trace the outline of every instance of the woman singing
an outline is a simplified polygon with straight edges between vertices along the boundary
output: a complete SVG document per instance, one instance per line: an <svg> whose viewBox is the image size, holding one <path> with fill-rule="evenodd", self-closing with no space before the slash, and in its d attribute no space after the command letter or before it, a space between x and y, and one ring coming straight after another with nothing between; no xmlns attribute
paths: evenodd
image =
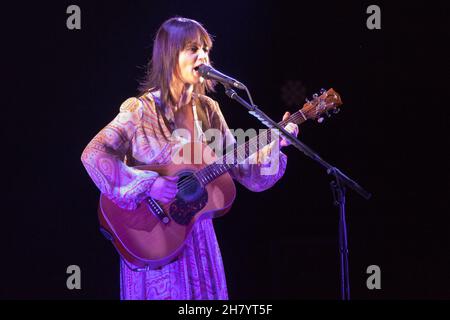
<svg viewBox="0 0 450 320"><path fill-rule="evenodd" d="M140 165L170 164L172 152L183 142L172 134L177 129L186 129L194 139L205 140L204 131L211 128L218 129L224 138L231 135L217 102L204 94L213 89L213 83L201 77L195 68L202 64L210 65L209 55L212 45L211 37L200 23L190 19L175 17L164 22L158 31L153 44L153 52L140 96L131 98L124 101L116 118L99 132L85 148L81 159L90 177L103 194L121 208L133 210L148 196L162 203L170 203L178 193L177 176L160 176L157 172L140 170L132 167ZM227 288L221 255L211 219L205 219L195 224L180 255L173 261L158 269L138 272L132 270L128 262L121 258L121 299L228 299ZM230 172L232 177L247 188L256 192L268 189L283 176L288 158L282 152L273 152L269 145L257 152L257 161L253 164L248 162L235 166ZM275 173L268 175L261 174L262 166L275 155L279 164ZM285 127L291 134L298 135L298 127L291 122ZM280 145L285 147L288 143L282 139Z"/></svg>

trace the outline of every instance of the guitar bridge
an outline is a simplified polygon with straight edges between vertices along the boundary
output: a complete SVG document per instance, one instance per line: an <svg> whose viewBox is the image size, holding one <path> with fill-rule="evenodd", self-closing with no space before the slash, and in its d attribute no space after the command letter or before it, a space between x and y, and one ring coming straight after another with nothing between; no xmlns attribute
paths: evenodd
<svg viewBox="0 0 450 320"><path fill-rule="evenodd" d="M170 222L170 218L166 215L164 211L155 200L149 197L150 198L147 198L146 202L150 210L162 223L167 224Z"/></svg>

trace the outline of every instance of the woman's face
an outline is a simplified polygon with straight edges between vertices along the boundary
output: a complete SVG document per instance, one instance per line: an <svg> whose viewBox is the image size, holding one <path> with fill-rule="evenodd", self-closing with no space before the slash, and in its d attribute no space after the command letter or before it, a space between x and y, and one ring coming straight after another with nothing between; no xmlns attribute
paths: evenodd
<svg viewBox="0 0 450 320"><path fill-rule="evenodd" d="M197 42L189 43L179 54L179 60L178 64L180 79L184 84L192 84L192 85L203 82L204 80L194 68L202 64L208 64L209 60L208 53L210 48L204 46Z"/></svg>

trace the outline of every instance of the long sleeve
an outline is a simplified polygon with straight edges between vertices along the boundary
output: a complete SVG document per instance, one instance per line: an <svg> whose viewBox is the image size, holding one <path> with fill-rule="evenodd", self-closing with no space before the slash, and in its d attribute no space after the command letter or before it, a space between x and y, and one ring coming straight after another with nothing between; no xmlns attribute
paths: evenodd
<svg viewBox="0 0 450 320"><path fill-rule="evenodd" d="M146 196L153 183L158 175L156 172L140 170L127 166L124 162L125 155L130 147L133 137L142 118L143 112L143 104L138 98L129 98L121 105L119 113L112 122L103 129L91 140L82 153L81 160L91 178L101 192L119 206L125 209L131 210L135 209Z"/></svg>
<svg viewBox="0 0 450 320"><path fill-rule="evenodd" d="M248 189L255 192L260 192L268 189L274 185L284 174L287 162L287 156L280 151L278 141L273 141L249 157L242 163L234 167L230 172L233 178ZM217 128L221 130L227 145L230 142L235 142L234 137L230 131L217 103L214 100L214 111L211 120L215 128Z"/></svg>

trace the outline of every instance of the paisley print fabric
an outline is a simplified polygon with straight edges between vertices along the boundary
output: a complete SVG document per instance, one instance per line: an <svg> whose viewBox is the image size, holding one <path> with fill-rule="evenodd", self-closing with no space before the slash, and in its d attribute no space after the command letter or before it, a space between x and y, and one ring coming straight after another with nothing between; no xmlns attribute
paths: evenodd
<svg viewBox="0 0 450 320"><path fill-rule="evenodd" d="M173 150L180 147L181 141L171 135L171 131L156 108L161 108L157 93L148 93L140 97L127 99L121 106L118 115L90 141L83 152L81 160L91 178L100 191L122 208L131 210L136 208L141 201L146 198L153 183L158 176L156 172L137 170L132 166L148 164L168 164ZM190 299L228 299L225 275L219 247L211 219L206 219L196 224L179 258L159 269L140 272L132 271L121 258L120 269L121 299L175 299L179 300ZM257 164L244 163L235 167L230 173L234 179L253 191L262 191L268 189L280 179L285 170L287 158L282 152L275 153L277 158L273 160L279 163L277 171L271 175L261 175L261 168L267 165L263 161L274 158L270 144L254 155L258 160ZM200 105L193 105L194 118L206 122L204 128L218 128L226 138L231 135L217 102L206 96L201 95L197 97ZM201 131L195 136L204 139ZM194 126L195 130L202 130L201 126Z"/></svg>

